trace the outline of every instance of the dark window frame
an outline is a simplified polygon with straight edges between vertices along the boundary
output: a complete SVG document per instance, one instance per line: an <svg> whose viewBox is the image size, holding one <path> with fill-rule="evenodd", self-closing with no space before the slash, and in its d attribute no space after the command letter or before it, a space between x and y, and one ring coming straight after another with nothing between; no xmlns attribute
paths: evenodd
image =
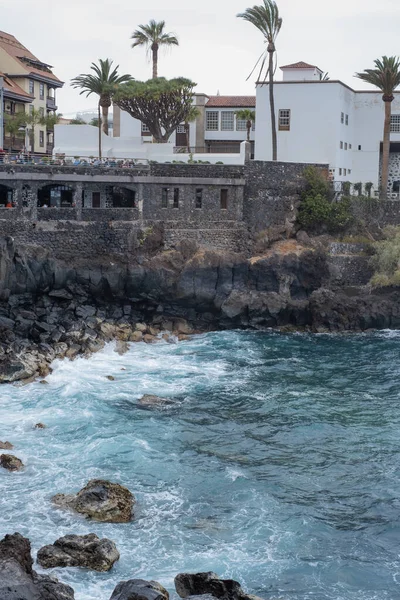
<svg viewBox="0 0 400 600"><path fill-rule="evenodd" d="M224 188L220 190L220 209L223 210L227 210L228 208L228 195L229 197L228 189L226 188Z"/></svg>
<svg viewBox="0 0 400 600"><path fill-rule="evenodd" d="M203 205L203 188L197 188L195 192L195 208L198 209L202 209Z"/></svg>
<svg viewBox="0 0 400 600"><path fill-rule="evenodd" d="M168 207L169 201L168 203L169 197L169 188L162 188L161 209L167 209Z"/></svg>

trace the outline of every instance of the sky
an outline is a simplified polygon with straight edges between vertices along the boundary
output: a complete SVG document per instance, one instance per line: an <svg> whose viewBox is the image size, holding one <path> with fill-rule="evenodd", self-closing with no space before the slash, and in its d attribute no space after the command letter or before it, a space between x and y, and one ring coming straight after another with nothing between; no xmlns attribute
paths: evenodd
<svg viewBox="0 0 400 600"><path fill-rule="evenodd" d="M137 80L145 80L151 77L151 65L143 48L132 49L130 37L139 24L145 24L151 19L166 21L166 31L178 35L180 45L159 54L159 75L167 77L184 76L198 83L196 92L211 95L251 95L255 93L254 78L246 80L264 47L262 34L249 23L235 16L249 7L261 3L257 0L133 0L42 0L38 3L28 0L0 0L1 29L13 35L43 62L51 64L56 75L65 82L64 88L58 91L57 100L60 112L69 117L80 111L94 109L98 104L94 96L87 98L69 86L69 81L79 74L89 72L91 63L100 59L111 58L121 73L129 73ZM374 58L400 54L400 17L399 0L277 0L283 25L276 44L278 67L302 60L318 66L333 79L339 79L357 89L369 87L354 78L354 73L372 67ZM275 78L282 79L279 67Z"/></svg>

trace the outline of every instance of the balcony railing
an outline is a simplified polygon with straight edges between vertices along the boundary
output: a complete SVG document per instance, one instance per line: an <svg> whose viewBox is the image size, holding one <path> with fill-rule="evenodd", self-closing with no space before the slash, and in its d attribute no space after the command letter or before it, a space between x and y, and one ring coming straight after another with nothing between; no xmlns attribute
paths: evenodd
<svg viewBox="0 0 400 600"><path fill-rule="evenodd" d="M46 107L49 109L53 109L54 111L57 107L55 98L50 96L47 96L46 103Z"/></svg>

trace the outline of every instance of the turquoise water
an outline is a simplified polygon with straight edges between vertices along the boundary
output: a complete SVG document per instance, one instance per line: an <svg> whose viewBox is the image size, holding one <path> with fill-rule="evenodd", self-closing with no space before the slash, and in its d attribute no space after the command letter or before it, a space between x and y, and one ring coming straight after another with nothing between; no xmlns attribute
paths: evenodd
<svg viewBox="0 0 400 600"><path fill-rule="evenodd" d="M399 404L400 334L389 332L357 336L287 335L272 333L223 332L204 335L184 344L134 345L122 358L110 346L89 360L57 362L47 386L36 383L22 388L7 386L0 387L0 439L13 441L16 454L27 464L24 473L0 472L0 536L18 531L32 539L33 551L67 533L93 533L115 540L122 558L108 575L76 569L54 569L55 574L74 587L77 600L108 600L117 582L134 577L159 580L172 592L173 578L178 572L210 570L241 581L246 590L268 599L303 600L394 600L400 597L400 416ZM49 499L54 493L77 491L91 478L104 478L124 484L137 496L136 520L129 524L97 524L51 506ZM138 409L137 400L146 392L176 399L178 405L161 410ZM32 429L39 420L48 426L44 431ZM104 376L113 375L117 380L109 382Z"/></svg>

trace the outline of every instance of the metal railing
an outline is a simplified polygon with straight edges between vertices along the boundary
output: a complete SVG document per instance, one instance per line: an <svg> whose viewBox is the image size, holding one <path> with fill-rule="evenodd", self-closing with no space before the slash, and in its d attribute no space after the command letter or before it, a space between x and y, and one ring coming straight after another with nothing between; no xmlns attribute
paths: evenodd
<svg viewBox="0 0 400 600"><path fill-rule="evenodd" d="M52 156L51 154L41 153L26 153L21 150L21 152L0 152L0 169L8 166L17 165L29 167L44 167L52 166L63 167L86 168L130 168L147 166L150 161L146 158L141 158L137 159L129 158L121 158L107 157L99 158L95 156L87 157L59 155Z"/></svg>
<svg viewBox="0 0 400 600"><path fill-rule="evenodd" d="M214 154L240 154L240 144L227 144L221 145L217 144L215 145L194 147L190 147L190 153L197 154L205 154L209 153ZM175 146L173 150L175 154L188 154L189 150L187 146Z"/></svg>

